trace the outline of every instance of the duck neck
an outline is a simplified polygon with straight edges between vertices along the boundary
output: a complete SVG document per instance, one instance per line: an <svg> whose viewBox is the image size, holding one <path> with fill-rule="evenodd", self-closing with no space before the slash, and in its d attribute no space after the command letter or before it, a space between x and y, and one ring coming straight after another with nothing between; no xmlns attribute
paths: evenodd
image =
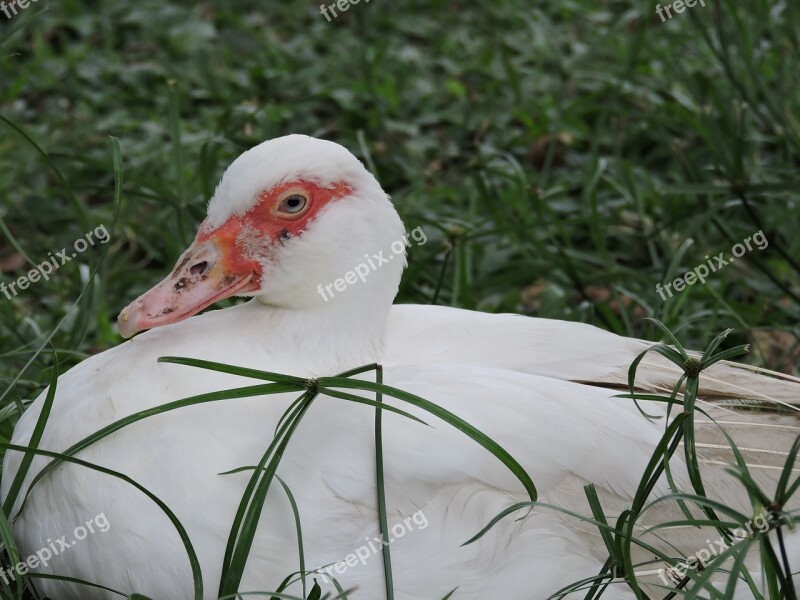
<svg viewBox="0 0 800 600"><path fill-rule="evenodd" d="M255 313L259 323L258 329L266 334L265 340L273 347L280 348L287 367L291 367L293 375L308 377L329 376L364 365L380 362L382 356L384 335L391 306L391 299L387 302L331 302L313 307L296 309L265 304L259 297L245 305Z"/></svg>

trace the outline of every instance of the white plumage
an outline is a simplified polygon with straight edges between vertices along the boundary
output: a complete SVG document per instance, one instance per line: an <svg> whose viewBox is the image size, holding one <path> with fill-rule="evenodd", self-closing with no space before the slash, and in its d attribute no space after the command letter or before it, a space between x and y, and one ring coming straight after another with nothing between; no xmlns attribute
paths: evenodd
<svg viewBox="0 0 800 600"><path fill-rule="evenodd" d="M500 443L531 475L543 499L589 515L580 486L595 482L612 512L621 508L631 495L665 425L646 420L629 400L611 398L626 381L627 367L647 343L616 336L587 325L425 306L391 306L405 261L390 261L327 301L316 290L403 236L403 225L379 184L348 151L338 145L300 135L265 142L233 162L217 189L198 239L167 280L123 312L120 329L129 335L141 328L170 323L81 363L60 378L50 419L40 447L59 452L103 427L137 411L201 393L258 383L250 379L156 361L161 355L190 357L304 377L326 376L376 361L384 366L384 383L424 397L455 413ZM521 485L500 462L462 433L405 404L391 402L434 425L428 428L388 412L382 424L389 527L405 523L403 533L391 546L397 600L438 599L457 587L453 599L539 599L574 581L596 574L606 556L600 538L586 525L552 511L536 510L520 521L508 517L474 545L460 546L502 509L527 498ZM133 424L79 453L79 458L123 472L160 497L184 524L201 561L206 598L216 598L225 543L249 473L219 474L257 463L270 441L278 420L297 393L220 401L161 414ZM67 575L160 600L192 598L190 566L175 528L151 501L126 483L74 465L62 465L35 487L13 527L24 556L103 512L111 528L92 535L54 558L45 572ZM302 520L308 570L339 562L378 535L373 409L323 395L317 399L295 433L278 473L295 495ZM272 591L299 566L295 527L288 500L276 481L270 491L240 591ZM710 398L747 398L797 403L800 384L790 377L766 376L736 365L719 364L703 376L703 393ZM308 192L310 220L263 227L247 218L260 203L277 203L270 191L288 185ZM382 557L374 553L334 576L359 599L383 599ZM236 274L237 293L256 297L249 303L187 319L186 301L199 311ZM638 386L651 390L669 389L681 373L656 356L641 363ZM112 598L108 591L43 580L39 588L55 599ZM43 403L44 393L19 420L13 442L27 444ZM786 419L764 416L758 422L791 428L769 440L781 449L794 431ZM20 453L8 452L4 465L3 498L19 465ZM714 493L734 502L735 484L719 475ZM757 428L730 425L751 446L761 443ZM216 232L236 221L236 242L225 248ZM631 598L622 586L612 586L603 598ZM49 459L36 457L23 490ZM314 203L333 189L345 190L342 195ZM720 411L722 419L742 421L739 416ZM770 467L770 454L753 460ZM664 412L658 405L647 405L648 413ZM687 553L695 541L686 535Z"/></svg>

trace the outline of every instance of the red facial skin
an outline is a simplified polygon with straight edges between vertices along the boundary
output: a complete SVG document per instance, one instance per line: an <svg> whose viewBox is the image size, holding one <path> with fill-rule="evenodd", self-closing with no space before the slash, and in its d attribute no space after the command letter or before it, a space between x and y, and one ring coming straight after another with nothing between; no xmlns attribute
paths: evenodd
<svg viewBox="0 0 800 600"><path fill-rule="evenodd" d="M265 247L301 234L309 224L329 202L351 194L353 189L341 181L330 187L323 187L311 182L299 180L285 183L259 194L257 203L247 213L231 217L218 228L212 229L204 222L193 243L182 256L170 275L123 310L118 319L120 333L125 337L130 337L139 331L184 320L216 302L232 295L258 291L262 287L263 267L239 245L242 232L256 232L256 237L263 240ZM307 198L304 208L293 215L280 207L283 201L294 194L299 194Z"/></svg>
<svg viewBox="0 0 800 600"><path fill-rule="evenodd" d="M272 189L259 194L257 204L241 216L232 216L218 228L205 232L205 221L196 237L194 245L210 240L223 250L223 264L227 273L240 275L246 273L254 273L250 292L259 289L263 270L258 263L243 256L236 242L244 229L258 230L261 238L275 243L279 238L293 237L300 234L325 206L332 201L352 193L352 189L341 181L330 188L324 188L308 181L298 180L279 185ZM294 193L302 193L308 200L307 208L297 215L287 215L277 211L280 201Z"/></svg>

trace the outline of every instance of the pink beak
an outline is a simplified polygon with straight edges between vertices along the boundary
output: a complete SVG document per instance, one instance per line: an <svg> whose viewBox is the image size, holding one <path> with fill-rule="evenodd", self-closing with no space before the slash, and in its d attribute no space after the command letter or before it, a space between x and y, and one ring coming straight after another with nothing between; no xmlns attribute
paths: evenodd
<svg viewBox="0 0 800 600"><path fill-rule="evenodd" d="M140 331L181 321L194 315L216 302L238 293L256 291L260 288L258 265L223 251L213 237L200 241L196 240L183 254L168 277L122 310L118 318L119 331L123 337L129 338Z"/></svg>

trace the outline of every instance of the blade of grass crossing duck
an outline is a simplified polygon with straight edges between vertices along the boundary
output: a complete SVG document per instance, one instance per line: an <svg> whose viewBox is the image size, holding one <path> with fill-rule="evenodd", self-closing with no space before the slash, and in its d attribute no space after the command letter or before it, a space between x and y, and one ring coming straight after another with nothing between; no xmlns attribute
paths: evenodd
<svg viewBox="0 0 800 600"><path fill-rule="evenodd" d="M48 420L57 388L59 366L57 354L51 344L53 362L50 383L37 421L27 446L36 450L40 442ZM33 453L27 453L23 456L3 504L3 513L9 517L34 457Z"/></svg>
<svg viewBox="0 0 800 600"><path fill-rule="evenodd" d="M234 520L225 553L221 578L219 596L236 593L241 582L267 494L280 462L291 438L293 433L317 396L317 389L313 387L303 394L304 401L298 405L269 445L247 485Z"/></svg>
<svg viewBox="0 0 800 600"><path fill-rule="evenodd" d="M379 521L382 550L383 565L386 599L390 600L394 599L393 581L387 517L386 506L382 436L382 409L378 405L375 410L375 443L376 465L376 483ZM383 384L383 375L382 368L379 364L376 370L376 381L379 386ZM380 391L376 391L376 403L380 405L382 401L382 395Z"/></svg>

